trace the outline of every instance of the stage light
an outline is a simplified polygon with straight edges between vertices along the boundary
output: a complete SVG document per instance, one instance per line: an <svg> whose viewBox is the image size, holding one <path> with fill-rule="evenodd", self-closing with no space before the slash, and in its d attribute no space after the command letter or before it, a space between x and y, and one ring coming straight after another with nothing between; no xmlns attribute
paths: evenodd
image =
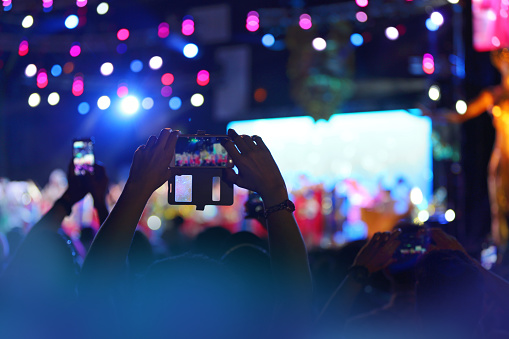
<svg viewBox="0 0 509 339"><path fill-rule="evenodd" d="M117 33L117 36L118 40L123 41L127 40L129 37L130 33L128 29L122 28L124 29L120 29Z"/></svg>
<svg viewBox="0 0 509 339"><path fill-rule="evenodd" d="M247 16L246 23L246 29L251 32L254 32L258 30L259 28L259 16L258 12L254 11L250 11Z"/></svg>
<svg viewBox="0 0 509 339"><path fill-rule="evenodd" d="M423 71L427 74L433 74L435 70L434 59L432 55L428 53L425 53L423 57L422 67Z"/></svg>
<svg viewBox="0 0 509 339"><path fill-rule="evenodd" d="M302 29L307 30L311 28L312 27L312 23L311 16L308 14L301 14L299 18L299 25Z"/></svg>
<svg viewBox="0 0 509 339"><path fill-rule="evenodd" d="M394 40L398 39L399 35L399 31L394 27L391 26L386 28L385 33L386 37L390 40Z"/></svg>
<svg viewBox="0 0 509 339"><path fill-rule="evenodd" d="M124 54L127 50L127 45L123 43L119 43L117 46L116 51L117 49L117 53L122 54Z"/></svg>
<svg viewBox="0 0 509 339"><path fill-rule="evenodd" d="M47 100L50 105L53 106L58 104L60 100L60 97L58 93L57 92L54 92L50 93Z"/></svg>
<svg viewBox="0 0 509 339"><path fill-rule="evenodd" d="M78 105L78 112L83 115L88 113L90 109L90 105L86 102L83 102Z"/></svg>
<svg viewBox="0 0 509 339"><path fill-rule="evenodd" d="M434 101L438 101L440 99L441 95L439 86L435 85L432 85L429 90L428 93L430 99Z"/></svg>
<svg viewBox="0 0 509 339"><path fill-rule="evenodd" d="M170 32L169 25L168 23L164 22L158 26L158 35L160 38L164 38L168 37Z"/></svg>
<svg viewBox="0 0 509 339"><path fill-rule="evenodd" d="M105 110L110 107L111 101L109 97L107 96L102 96L98 99L97 104L98 108L102 110Z"/></svg>
<svg viewBox="0 0 509 339"><path fill-rule="evenodd" d="M34 107L38 106L39 105L41 100L40 95L36 93L32 93L29 97L28 102L29 106Z"/></svg>
<svg viewBox="0 0 509 339"><path fill-rule="evenodd" d="M181 108L182 102L180 98L178 97L172 97L169 101L169 107L173 110L177 110Z"/></svg>
<svg viewBox="0 0 509 339"><path fill-rule="evenodd" d="M266 47L270 47L274 45L275 41L275 39L273 35L271 34L265 34L262 38L262 44Z"/></svg>
<svg viewBox="0 0 509 339"><path fill-rule="evenodd" d="M174 77L173 74L169 73L165 73L161 78L161 83L166 86L167 86L171 85L174 81Z"/></svg>
<svg viewBox="0 0 509 339"><path fill-rule="evenodd" d="M81 53L81 48L79 43L74 43L69 52L72 57L76 57L80 55Z"/></svg>
<svg viewBox="0 0 509 339"><path fill-rule="evenodd" d="M120 108L121 106L121 111L126 115L131 115L135 114L138 110L140 105L139 106L139 101L136 97L132 96L127 96L121 101Z"/></svg>
<svg viewBox="0 0 509 339"><path fill-rule="evenodd" d="M60 65L56 64L52 66L51 70L51 74L55 77L57 77L61 75L62 73L62 67Z"/></svg>
<svg viewBox="0 0 509 339"><path fill-rule="evenodd" d="M455 107L458 114L462 115L466 113L468 107L466 102L462 100L458 100L456 103Z"/></svg>
<svg viewBox="0 0 509 339"><path fill-rule="evenodd" d="M355 0L356 4L360 7L366 7L368 4L368 0Z"/></svg>
<svg viewBox="0 0 509 339"><path fill-rule="evenodd" d="M452 222L455 218L455 214L454 210L450 209L449 209L445 212L444 216L446 221L448 222Z"/></svg>
<svg viewBox="0 0 509 339"><path fill-rule="evenodd" d="M204 98L202 94L196 93L197 94L193 94L190 100L191 104L195 107L199 107L203 105L204 101Z"/></svg>
<svg viewBox="0 0 509 339"><path fill-rule="evenodd" d="M107 76L111 75L114 69L113 64L109 62L105 62L107 63L103 63L100 68L100 71L103 76Z"/></svg>
<svg viewBox="0 0 509 339"><path fill-rule="evenodd" d="M149 61L149 67L154 70L156 70L162 67L163 63L163 62L162 58L158 56L153 56Z"/></svg>
<svg viewBox="0 0 509 339"><path fill-rule="evenodd" d="M147 110L151 109L154 105L154 100L152 98L148 97L147 97L143 99L141 104L144 109Z"/></svg>
<svg viewBox="0 0 509 339"><path fill-rule="evenodd" d="M79 23L79 17L73 14L71 15L69 15L65 20L65 27L69 29L73 29L77 27Z"/></svg>
<svg viewBox="0 0 509 339"><path fill-rule="evenodd" d="M20 56L24 56L28 54L29 50L29 46L28 41L24 40L22 40L19 46L18 53Z"/></svg>
<svg viewBox="0 0 509 339"><path fill-rule="evenodd" d="M430 16L431 21L434 25L439 26L440 26L444 23L444 19L441 13L437 12L433 12Z"/></svg>
<svg viewBox="0 0 509 339"><path fill-rule="evenodd" d="M129 91L127 85L123 83L121 84L120 84L117 90L117 96L121 98L127 96Z"/></svg>
<svg viewBox="0 0 509 339"><path fill-rule="evenodd" d="M163 86L163 88L161 90L161 95L164 97L170 97L172 93L172 88L169 86Z"/></svg>
<svg viewBox="0 0 509 339"><path fill-rule="evenodd" d="M361 11L360 11L356 13L356 18L358 21L363 23L367 21L368 17L366 13Z"/></svg>
<svg viewBox="0 0 509 339"><path fill-rule="evenodd" d="M351 35L350 40L353 45L359 47L357 46L361 46L363 44L364 40L361 34L355 33Z"/></svg>
<svg viewBox="0 0 509 339"><path fill-rule="evenodd" d="M434 24L430 18L427 18L425 24L426 26L429 31L437 31L439 27L439 26Z"/></svg>
<svg viewBox="0 0 509 339"><path fill-rule="evenodd" d="M30 15L26 15L28 16L25 16L22 22L22 27L24 28L28 28L32 26L34 22L34 20L32 16Z"/></svg>
<svg viewBox="0 0 509 339"><path fill-rule="evenodd" d="M160 229L162 222L161 224L161 220L158 216L152 215L147 220L147 225L150 229L155 231L156 230Z"/></svg>
<svg viewBox="0 0 509 339"><path fill-rule="evenodd" d="M108 3L104 2L101 2L97 7L97 12L99 15L103 15L107 13L109 9L109 7Z"/></svg>
<svg viewBox="0 0 509 339"><path fill-rule="evenodd" d="M208 71L204 70L202 70L198 72L197 77L197 84L201 86L205 86L209 83L210 79L210 75Z"/></svg>
<svg viewBox="0 0 509 339"><path fill-rule="evenodd" d="M26 77L33 77L37 72L37 68L34 64L30 64L26 66L25 73Z"/></svg>
<svg viewBox="0 0 509 339"><path fill-rule="evenodd" d="M192 43L189 43L184 46L183 51L184 56L188 58L193 58L197 55L199 50L197 45L196 45Z"/></svg>
<svg viewBox="0 0 509 339"><path fill-rule="evenodd" d="M312 44L313 48L318 51L322 51L326 49L327 45L326 41L322 38L318 37L318 38L313 39Z"/></svg>
<svg viewBox="0 0 509 339"><path fill-rule="evenodd" d="M188 36L192 35L193 34L195 29L194 26L194 22L191 16L185 16L183 21L182 24L182 28L181 30L183 35Z"/></svg>
<svg viewBox="0 0 509 339"><path fill-rule="evenodd" d="M420 222L424 223L424 222L428 221L430 216L428 211L426 210L420 210L417 217L418 218Z"/></svg>
<svg viewBox="0 0 509 339"><path fill-rule="evenodd" d="M143 68L143 63L139 60L135 59L137 60L133 60L130 64L130 67L131 71L136 73L141 71Z"/></svg>

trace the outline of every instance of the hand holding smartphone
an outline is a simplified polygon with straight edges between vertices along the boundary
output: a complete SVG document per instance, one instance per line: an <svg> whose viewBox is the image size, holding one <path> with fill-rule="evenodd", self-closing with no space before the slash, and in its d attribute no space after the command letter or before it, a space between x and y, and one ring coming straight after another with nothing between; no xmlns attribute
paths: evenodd
<svg viewBox="0 0 509 339"><path fill-rule="evenodd" d="M85 139L77 139L73 140L73 158L74 172L76 176L83 176L88 173L93 174L94 172L95 158L93 150L93 146L94 142L90 137Z"/></svg>
<svg viewBox="0 0 509 339"><path fill-rule="evenodd" d="M225 135L189 134L183 134L178 138L175 150L175 155L170 167L181 168L185 167L200 168L225 168L232 167L233 164L226 150L221 144L222 140L229 138Z"/></svg>

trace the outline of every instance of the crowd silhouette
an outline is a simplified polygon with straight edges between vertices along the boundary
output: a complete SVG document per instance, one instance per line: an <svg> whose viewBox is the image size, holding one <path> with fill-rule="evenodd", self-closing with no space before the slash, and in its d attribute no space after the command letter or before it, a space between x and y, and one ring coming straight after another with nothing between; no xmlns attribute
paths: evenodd
<svg viewBox="0 0 509 339"><path fill-rule="evenodd" d="M369 239L351 242L337 249L308 251L295 218L284 180L269 150L259 136L240 135L230 129L224 146L237 169L224 168L224 180L259 194L264 205L264 215L258 219L267 230L267 239L246 231L233 233L219 226L206 229L193 239L180 232L181 217L173 219L173 228L165 230L157 245L136 229L149 197L171 177L170 164L180 132L166 128L135 151L127 181L115 205L109 208L106 199L109 183L105 168L96 162L93 175L76 176L71 163L68 172L68 186L65 192L20 241L2 235L0 240L3 268L0 278L0 331L2 338L273 338L509 338L509 289L503 265L488 270L466 252L460 243L442 229L402 222L398 223L391 232L376 233ZM83 228L80 248L62 232L61 225L73 206L90 193L101 224L99 231Z"/></svg>

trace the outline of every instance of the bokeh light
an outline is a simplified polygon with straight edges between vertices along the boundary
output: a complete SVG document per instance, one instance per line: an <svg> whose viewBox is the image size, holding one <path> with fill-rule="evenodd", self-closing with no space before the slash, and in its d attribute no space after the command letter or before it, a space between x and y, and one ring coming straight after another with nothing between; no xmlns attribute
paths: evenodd
<svg viewBox="0 0 509 339"><path fill-rule="evenodd" d="M52 66L51 70L51 74L55 77L57 77L61 75L62 73L62 67L60 65L56 64Z"/></svg>
<svg viewBox="0 0 509 339"><path fill-rule="evenodd" d="M182 34L186 36L189 36L193 34L195 29L194 24L193 18L189 16L185 16L183 21L182 24Z"/></svg>
<svg viewBox="0 0 509 339"><path fill-rule="evenodd" d="M107 63L103 63L100 68L100 71L103 76L108 76L112 74L114 70L114 66L109 62L105 62Z"/></svg>
<svg viewBox="0 0 509 339"><path fill-rule="evenodd" d="M367 21L368 17L366 13L361 11L360 11L356 13L356 18L358 21L363 23Z"/></svg>
<svg viewBox="0 0 509 339"><path fill-rule="evenodd" d="M361 34L357 33L355 33L351 35L350 39L351 43L355 46L361 46L363 44L364 40Z"/></svg>
<svg viewBox="0 0 509 339"><path fill-rule="evenodd" d="M171 85L174 81L174 77L173 74L169 73L164 73L161 78L161 82L162 84L167 86Z"/></svg>
<svg viewBox="0 0 509 339"><path fill-rule="evenodd" d="M273 35L271 34L265 34L262 38L262 44L266 47L270 47L274 45L275 41L275 39Z"/></svg>
<svg viewBox="0 0 509 339"><path fill-rule="evenodd" d="M427 221L428 221L430 216L428 211L426 210L422 210L418 212L418 216L417 217L419 221L423 223Z"/></svg>
<svg viewBox="0 0 509 339"><path fill-rule="evenodd" d="M192 95L190 100L191 104L195 107L199 107L203 105L204 101L204 99L203 95L199 93L196 93Z"/></svg>
<svg viewBox="0 0 509 339"><path fill-rule="evenodd" d="M34 107L38 106L40 104L41 100L41 98L39 94L37 93L32 93L29 97L28 102L29 106Z"/></svg>
<svg viewBox="0 0 509 339"><path fill-rule="evenodd" d="M77 27L79 23L79 17L73 14L71 15L70 15L66 18L64 23L66 28L71 29L73 29Z"/></svg>
<svg viewBox="0 0 509 339"><path fill-rule="evenodd" d="M135 59L130 63L130 67L131 71L136 73L139 72L143 69L143 63L139 60Z"/></svg>
<svg viewBox="0 0 509 339"><path fill-rule="evenodd" d="M35 64L29 64L25 69L25 73L26 77L34 77L37 72L37 66L36 68Z"/></svg>
<svg viewBox="0 0 509 339"><path fill-rule="evenodd" d="M96 8L98 14L101 15L103 15L107 13L109 9L109 7L108 3L104 2L98 4L97 9Z"/></svg>
<svg viewBox="0 0 509 339"><path fill-rule="evenodd" d="M160 218L158 216L152 215L147 220L147 225L150 229L155 231L156 230L160 229L162 223Z"/></svg>
<svg viewBox="0 0 509 339"><path fill-rule="evenodd" d="M319 37L314 39L313 38L312 44L313 48L318 51L322 51L326 49L327 45L326 41L323 38Z"/></svg>
<svg viewBox="0 0 509 339"><path fill-rule="evenodd" d="M76 3L77 7L85 7L87 4L87 0L77 0Z"/></svg>
<svg viewBox="0 0 509 339"><path fill-rule="evenodd" d="M311 28L312 27L312 23L311 16L308 14L301 14L299 18L299 25L302 29L307 30Z"/></svg>
<svg viewBox="0 0 509 339"><path fill-rule="evenodd" d="M368 0L355 0L356 4L360 7L366 7L368 4Z"/></svg>
<svg viewBox="0 0 509 339"><path fill-rule="evenodd" d="M431 31L437 31L439 27L439 26L433 23L433 22L429 17L427 20L426 18L425 24L428 30Z"/></svg>
<svg viewBox="0 0 509 339"><path fill-rule="evenodd" d="M121 98L122 98L128 95L129 91L127 85L124 83L120 83L117 89L117 96Z"/></svg>
<svg viewBox="0 0 509 339"><path fill-rule="evenodd" d="M462 115L465 114L468 108L468 107L467 103L463 100L458 100L455 105L455 106L457 113Z"/></svg>
<svg viewBox="0 0 509 339"><path fill-rule="evenodd" d="M208 71L204 70L202 70L198 72L197 77L197 84L201 86L205 86L209 83L210 79L210 75Z"/></svg>
<svg viewBox="0 0 509 339"><path fill-rule="evenodd" d="M34 20L32 16L30 15L26 15L28 16L25 16L22 22L22 27L24 28L28 28L32 26L34 22Z"/></svg>
<svg viewBox="0 0 509 339"><path fill-rule="evenodd" d="M75 75L72 86L72 91L73 95L78 96L82 95L84 91L84 86L83 75L80 73L79 73Z"/></svg>
<svg viewBox="0 0 509 339"><path fill-rule="evenodd" d="M119 43L117 46L116 51L117 49L117 53L122 54L124 54L127 50L127 45L124 43Z"/></svg>
<svg viewBox="0 0 509 339"><path fill-rule="evenodd" d="M196 45L192 43L189 43L184 46L183 51L184 56L188 58L193 58L197 55L199 50L197 45Z"/></svg>
<svg viewBox="0 0 509 339"><path fill-rule="evenodd" d="M430 16L430 18L433 24L437 26L441 26L444 22L444 19L441 13L439 12L433 12Z"/></svg>
<svg viewBox="0 0 509 339"><path fill-rule="evenodd" d="M22 40L19 46L18 53L20 56L24 56L28 54L29 50L29 46L28 41L24 40Z"/></svg>
<svg viewBox="0 0 509 339"><path fill-rule="evenodd" d="M447 222L451 222L455 220L455 214L454 210L450 209L448 209L444 214L445 219Z"/></svg>
<svg viewBox="0 0 509 339"><path fill-rule="evenodd" d="M130 33L128 29L122 28L124 29L120 29L117 33L117 36L118 40L123 41L127 40L129 37Z"/></svg>
<svg viewBox="0 0 509 339"><path fill-rule="evenodd" d="M37 87L41 88L41 89L46 87L48 84L48 76L45 69L40 69L37 75Z"/></svg>
<svg viewBox="0 0 509 339"><path fill-rule="evenodd" d="M254 32L258 30L259 28L259 16L258 12L254 11L250 11L247 16L246 21L246 29L251 32Z"/></svg>
<svg viewBox="0 0 509 339"><path fill-rule="evenodd" d="M81 102L78 106L78 112L83 115L88 113L90 110L90 105L86 102Z"/></svg>
<svg viewBox="0 0 509 339"><path fill-rule="evenodd" d="M135 96L129 95L131 96L127 96L121 101L120 106L122 112L126 115L131 115L135 114L138 110L140 105L138 100Z"/></svg>
<svg viewBox="0 0 509 339"><path fill-rule="evenodd" d="M386 37L390 40L394 40L398 39L399 35L399 31L394 27L391 26L386 28L385 33Z"/></svg>
<svg viewBox="0 0 509 339"><path fill-rule="evenodd" d="M432 55L428 53L425 53L423 57L422 67L423 71L427 74L433 74L435 70L434 59Z"/></svg>
<svg viewBox="0 0 509 339"><path fill-rule="evenodd" d="M161 38L165 38L169 36L170 31L169 24L165 22L159 24L158 29L158 36Z"/></svg>
<svg viewBox="0 0 509 339"><path fill-rule="evenodd" d="M107 96L102 96L98 99L97 104L98 108L102 110L105 110L110 107L111 103L111 101L109 97Z"/></svg>
<svg viewBox="0 0 509 339"><path fill-rule="evenodd" d="M66 75L67 74L71 73L74 69L74 63L72 62L68 62L64 64L63 71Z"/></svg>
<svg viewBox="0 0 509 339"><path fill-rule="evenodd" d="M436 85L432 85L429 89L428 94L430 99L434 101L438 101L439 100L441 96L440 87Z"/></svg>
<svg viewBox="0 0 509 339"><path fill-rule="evenodd" d="M170 97L173 91L171 87L169 86L163 86L161 90L161 95L164 97Z"/></svg>
<svg viewBox="0 0 509 339"><path fill-rule="evenodd" d="M181 108L182 104L182 100L178 97L172 97L169 101L169 105L170 109L175 110L177 110Z"/></svg>
<svg viewBox="0 0 509 339"><path fill-rule="evenodd" d="M50 105L53 106L58 104L60 100L60 97L58 93L57 92L54 92L50 93L47 100Z"/></svg>
<svg viewBox="0 0 509 339"><path fill-rule="evenodd" d="M256 102L260 103L264 102L267 98L267 93L266 89L262 88L257 88L254 93L254 98Z"/></svg>
<svg viewBox="0 0 509 339"><path fill-rule="evenodd" d="M74 43L72 47L70 48L70 52L69 52L72 57L76 57L80 55L81 53L81 48L79 43Z"/></svg>
<svg viewBox="0 0 509 339"><path fill-rule="evenodd" d="M147 110L151 109L154 105L154 100L152 98L148 97L147 97L143 99L141 104L144 109Z"/></svg>
<svg viewBox="0 0 509 339"><path fill-rule="evenodd" d="M159 56L153 56L149 61L149 67L154 70L160 69L162 67L163 63L163 61L161 57Z"/></svg>

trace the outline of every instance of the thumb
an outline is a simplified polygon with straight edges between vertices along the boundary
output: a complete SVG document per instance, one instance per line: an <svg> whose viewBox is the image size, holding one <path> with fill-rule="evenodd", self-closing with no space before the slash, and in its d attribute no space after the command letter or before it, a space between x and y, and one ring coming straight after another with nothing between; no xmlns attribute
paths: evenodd
<svg viewBox="0 0 509 339"><path fill-rule="evenodd" d="M235 184L238 178L238 176L232 168L228 168L223 170L223 178L227 183L231 184Z"/></svg>

